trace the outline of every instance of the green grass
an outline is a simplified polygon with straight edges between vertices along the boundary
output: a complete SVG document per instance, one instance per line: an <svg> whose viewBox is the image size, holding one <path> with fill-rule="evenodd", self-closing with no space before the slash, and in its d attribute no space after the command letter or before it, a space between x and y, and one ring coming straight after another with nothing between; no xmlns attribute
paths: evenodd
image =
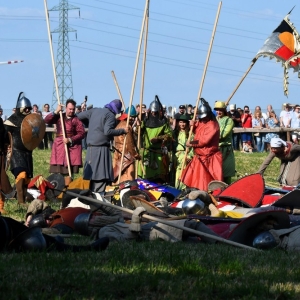
<svg viewBox="0 0 300 300"><path fill-rule="evenodd" d="M300 254L296 252L286 252L277 249L263 252L254 252L219 244L215 245L177 243L157 242L130 242L122 244L111 243L106 251L101 252L59 253L2 253L0 264L0 299L300 299ZM259 166L267 154L245 154L236 152L236 169L239 176L256 172ZM35 175L42 174L47 178L49 155L51 151L34 150ZM265 175L265 180L275 185L279 167L279 161L272 162ZM12 201L6 204L10 216L19 219L24 218L25 211L18 211L16 203ZM83 243L88 241L84 239L75 243Z"/></svg>

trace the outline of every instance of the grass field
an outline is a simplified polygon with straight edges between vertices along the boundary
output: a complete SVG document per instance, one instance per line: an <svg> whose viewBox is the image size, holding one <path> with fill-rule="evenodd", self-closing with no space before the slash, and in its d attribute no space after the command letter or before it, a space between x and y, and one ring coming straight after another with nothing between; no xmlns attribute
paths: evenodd
<svg viewBox="0 0 300 300"><path fill-rule="evenodd" d="M56 253L2 253L0 264L0 299L7 299L300 299L300 254L296 252L287 252L277 249L271 251L257 252L241 249L219 244L215 245L177 243L157 242L130 242L122 244L111 244L104 252ZM256 153L252 154L236 153L236 168L238 177L256 172L259 166L267 154ZM50 151L34 150L34 174L48 176L48 164ZM276 179L279 167L279 161L273 161L265 175L266 184L276 185ZM11 201L6 205L10 216L22 220L25 212L17 209L16 201ZM68 242L77 243L87 243L86 239L74 239Z"/></svg>

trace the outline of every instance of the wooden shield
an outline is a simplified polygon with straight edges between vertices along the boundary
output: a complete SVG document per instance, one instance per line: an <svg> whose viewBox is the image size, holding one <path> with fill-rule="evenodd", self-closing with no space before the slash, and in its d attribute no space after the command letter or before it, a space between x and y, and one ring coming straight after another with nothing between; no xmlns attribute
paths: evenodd
<svg viewBox="0 0 300 300"><path fill-rule="evenodd" d="M168 214L165 213L154 205L146 200L136 196L129 196L130 200L135 208L139 207L143 207L150 215L152 215L165 218L169 217Z"/></svg>
<svg viewBox="0 0 300 300"><path fill-rule="evenodd" d="M33 150L38 146L44 137L45 131L45 127L46 129L45 123L40 114L28 114L23 120L21 126L21 138L24 145L27 149L32 151Z"/></svg>

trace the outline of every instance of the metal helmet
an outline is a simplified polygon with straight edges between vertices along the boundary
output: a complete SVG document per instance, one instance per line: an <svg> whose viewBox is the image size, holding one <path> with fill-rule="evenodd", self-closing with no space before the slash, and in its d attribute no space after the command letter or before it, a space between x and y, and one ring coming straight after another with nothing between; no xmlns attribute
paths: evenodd
<svg viewBox="0 0 300 300"><path fill-rule="evenodd" d="M32 227L37 227L44 228L48 227L45 216L44 214L39 214L34 216L33 217L30 221L29 224L30 229Z"/></svg>
<svg viewBox="0 0 300 300"><path fill-rule="evenodd" d="M211 108L208 103L204 98L200 98L200 105L197 112L199 118L201 119L206 117L210 115L211 113Z"/></svg>
<svg viewBox="0 0 300 300"><path fill-rule="evenodd" d="M41 251L46 249L46 241L42 233L41 228L37 227L33 227L24 231L20 234L9 244L9 248L18 251Z"/></svg>
<svg viewBox="0 0 300 300"><path fill-rule="evenodd" d="M16 108L20 108L19 109L27 107L29 108L33 108L32 107L31 103L29 99L25 97L23 92L22 91L19 95L16 105Z"/></svg>
<svg viewBox="0 0 300 300"><path fill-rule="evenodd" d="M137 114L135 107L132 105L131 104L130 112L130 116L135 117ZM129 108L126 108L125 113L126 114L128 115Z"/></svg>
<svg viewBox="0 0 300 300"><path fill-rule="evenodd" d="M74 223L74 227L76 231L82 235L89 236L90 234L88 227L89 221L91 217L91 213L81 213L75 218Z"/></svg>
<svg viewBox="0 0 300 300"><path fill-rule="evenodd" d="M277 246L278 244L276 240L272 234L268 231L261 233L254 238L253 243L253 247L264 250L271 249Z"/></svg>
<svg viewBox="0 0 300 300"><path fill-rule="evenodd" d="M155 100L151 102L149 107L151 112L158 112L160 109L159 103L155 98Z"/></svg>
<svg viewBox="0 0 300 300"><path fill-rule="evenodd" d="M196 214L202 215L205 211L206 213L205 204L199 199L192 200L188 199L185 199L182 204L182 209L185 215Z"/></svg>

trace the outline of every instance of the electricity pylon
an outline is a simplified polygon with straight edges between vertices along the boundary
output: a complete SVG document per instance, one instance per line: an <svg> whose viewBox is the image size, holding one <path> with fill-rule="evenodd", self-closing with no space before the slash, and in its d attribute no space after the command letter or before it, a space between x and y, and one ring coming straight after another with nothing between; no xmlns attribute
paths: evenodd
<svg viewBox="0 0 300 300"><path fill-rule="evenodd" d="M76 30L68 26L68 10L80 9L79 8L68 4L68 0L60 0L60 5L56 6L48 11L59 11L59 28L55 29L50 33L59 33L59 38L58 43L56 63L56 70L58 86L61 104L65 104L67 99L73 98L73 87L72 80L71 63L69 43L69 39L68 32L76 32ZM56 89L54 84L53 98L52 103L52 108L56 108L57 102Z"/></svg>

